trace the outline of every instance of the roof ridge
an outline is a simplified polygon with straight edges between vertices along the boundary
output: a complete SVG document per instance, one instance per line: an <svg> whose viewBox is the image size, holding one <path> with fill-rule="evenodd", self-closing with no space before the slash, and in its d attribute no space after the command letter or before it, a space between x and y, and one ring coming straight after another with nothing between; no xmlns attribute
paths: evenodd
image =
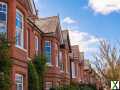
<svg viewBox="0 0 120 90"><path fill-rule="evenodd" d="M47 17L40 18L37 20L43 20L55 18L55 17L58 18L58 16L51 16Z"/></svg>

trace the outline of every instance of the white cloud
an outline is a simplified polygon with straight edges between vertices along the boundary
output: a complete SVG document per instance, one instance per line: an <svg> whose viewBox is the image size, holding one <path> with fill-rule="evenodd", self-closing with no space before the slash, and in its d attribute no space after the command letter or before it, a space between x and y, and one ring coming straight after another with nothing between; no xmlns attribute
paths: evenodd
<svg viewBox="0 0 120 90"><path fill-rule="evenodd" d="M78 22L70 17L65 17L63 21L63 23L70 24L76 24Z"/></svg>
<svg viewBox="0 0 120 90"><path fill-rule="evenodd" d="M120 12L120 0L89 0L88 5L95 13L100 13L104 15L111 14L109 13L116 12Z"/></svg>
<svg viewBox="0 0 120 90"><path fill-rule="evenodd" d="M97 47L99 43L99 40L101 40L101 38L98 38L85 32L81 32L76 30L77 31L73 30L75 31L71 30L69 32L70 36L70 40L72 45L79 45L80 51L82 51L86 53L92 53L96 52L98 48Z"/></svg>

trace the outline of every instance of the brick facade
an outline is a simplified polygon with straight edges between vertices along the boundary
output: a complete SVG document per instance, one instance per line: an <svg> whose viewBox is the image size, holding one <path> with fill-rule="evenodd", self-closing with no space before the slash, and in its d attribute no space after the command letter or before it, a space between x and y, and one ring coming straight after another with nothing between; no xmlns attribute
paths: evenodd
<svg viewBox="0 0 120 90"><path fill-rule="evenodd" d="M24 26L23 35L23 48L18 47L17 48L15 43L12 43L10 49L10 53L12 61L13 59L12 72L11 78L12 80L12 85L11 90L16 90L16 74L19 74L23 76L23 90L28 90L28 61L33 59L36 54L36 49L35 40L37 36L38 38L38 54L44 54L44 51L45 41L50 41L51 43L51 60L49 65L48 63L48 69L45 75L43 76L45 77L44 82L44 86L45 90L47 90L51 87L53 87L65 85L69 85L70 83L70 81L72 81L76 83L81 83L88 82L89 79L90 81L90 77L88 75L88 71L84 71L84 62L83 58L80 57L79 47L77 46L73 46L71 49L71 46L69 38L69 32L66 30L62 31L61 28L60 23L59 16L48 17L43 19L39 18L38 18L35 7L33 6L32 5L30 0L0 0L0 2L3 2L7 4L7 36L9 41L14 41L16 37L16 10L18 9L23 15L23 28ZM61 57L59 55L58 62L56 58L57 54L57 50L58 51L58 55L61 51ZM74 63L74 78L72 74L73 73L72 64L72 63ZM84 78L87 77L89 78Z"/></svg>

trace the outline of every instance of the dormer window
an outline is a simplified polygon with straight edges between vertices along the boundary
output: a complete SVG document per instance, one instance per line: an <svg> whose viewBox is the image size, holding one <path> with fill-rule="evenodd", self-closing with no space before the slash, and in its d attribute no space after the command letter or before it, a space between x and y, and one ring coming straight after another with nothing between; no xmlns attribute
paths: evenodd
<svg viewBox="0 0 120 90"><path fill-rule="evenodd" d="M5 33L6 35L7 31L7 4L3 2L0 2L0 33Z"/></svg>

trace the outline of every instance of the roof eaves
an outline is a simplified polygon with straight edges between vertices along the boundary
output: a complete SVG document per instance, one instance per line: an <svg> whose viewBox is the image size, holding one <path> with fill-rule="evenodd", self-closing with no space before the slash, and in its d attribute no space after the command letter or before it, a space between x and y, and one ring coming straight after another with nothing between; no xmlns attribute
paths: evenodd
<svg viewBox="0 0 120 90"><path fill-rule="evenodd" d="M37 28L38 31L42 33L40 34L44 34L44 32L34 23L31 19L27 18L28 21Z"/></svg>

